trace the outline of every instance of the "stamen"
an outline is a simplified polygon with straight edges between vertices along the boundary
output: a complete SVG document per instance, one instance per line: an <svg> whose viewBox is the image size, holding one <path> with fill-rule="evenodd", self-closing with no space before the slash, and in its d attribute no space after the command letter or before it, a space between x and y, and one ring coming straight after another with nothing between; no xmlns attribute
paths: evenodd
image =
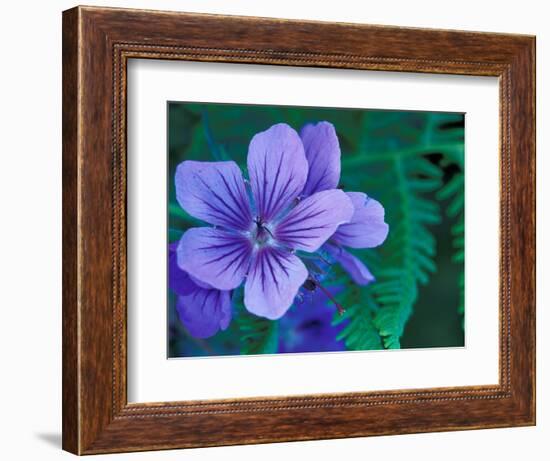
<svg viewBox="0 0 550 461"><path fill-rule="evenodd" d="M318 253L317 255L321 260L323 262L328 266L331 266L333 263L326 259L322 254Z"/></svg>
<svg viewBox="0 0 550 461"><path fill-rule="evenodd" d="M272 238L274 239L274 236L270 229L266 226L262 225L262 227L271 237Z"/></svg>
<svg viewBox="0 0 550 461"><path fill-rule="evenodd" d="M345 312L345 310L341 304L339 304L333 296L328 289L321 285L321 283L310 274L309 278L307 280L314 284L317 287L323 292L336 307L339 314L339 315L343 315Z"/></svg>

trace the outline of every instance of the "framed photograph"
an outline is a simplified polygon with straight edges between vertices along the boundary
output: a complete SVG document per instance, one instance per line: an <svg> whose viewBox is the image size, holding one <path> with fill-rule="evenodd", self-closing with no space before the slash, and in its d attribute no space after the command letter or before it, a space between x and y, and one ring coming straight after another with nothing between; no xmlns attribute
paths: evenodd
<svg viewBox="0 0 550 461"><path fill-rule="evenodd" d="M63 13L63 449L76 454L86 454L531 425L535 422L535 38L528 36L87 7L76 7Z"/></svg>

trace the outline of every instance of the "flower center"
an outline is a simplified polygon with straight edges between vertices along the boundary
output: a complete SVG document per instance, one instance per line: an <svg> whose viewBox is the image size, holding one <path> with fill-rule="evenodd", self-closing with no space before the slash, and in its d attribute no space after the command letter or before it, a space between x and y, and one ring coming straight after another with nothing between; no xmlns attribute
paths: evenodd
<svg viewBox="0 0 550 461"><path fill-rule="evenodd" d="M262 222L260 218L255 218L255 227L253 231L253 235L252 236L255 243L259 246L266 246L272 244L274 240L272 232L266 224Z"/></svg>

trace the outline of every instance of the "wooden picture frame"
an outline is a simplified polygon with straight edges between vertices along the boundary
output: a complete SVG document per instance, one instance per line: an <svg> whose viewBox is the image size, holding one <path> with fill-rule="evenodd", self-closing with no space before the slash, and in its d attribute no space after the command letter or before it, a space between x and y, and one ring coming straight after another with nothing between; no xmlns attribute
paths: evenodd
<svg viewBox="0 0 550 461"><path fill-rule="evenodd" d="M286 20L87 7L76 7L63 13L63 449L76 454L85 454L348 437L535 425L535 38L530 36ZM488 76L500 78L500 314L499 385L320 395L141 404L128 404L126 390L126 115L126 62L131 58L207 61Z"/></svg>

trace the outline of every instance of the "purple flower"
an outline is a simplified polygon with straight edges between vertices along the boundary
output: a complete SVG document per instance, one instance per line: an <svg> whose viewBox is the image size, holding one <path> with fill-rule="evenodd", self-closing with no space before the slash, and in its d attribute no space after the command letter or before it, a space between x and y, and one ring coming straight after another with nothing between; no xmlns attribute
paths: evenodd
<svg viewBox="0 0 550 461"><path fill-rule="evenodd" d="M244 305L251 313L271 319L281 318L292 304L298 291L309 275L306 266L296 253L297 249L313 254L331 237L340 225L350 222L354 214L354 207L351 197L336 188L340 172L339 147L337 160L327 155L327 162L322 157L308 165L308 151L314 146L321 156L334 151L334 145L325 146L326 141L334 143L334 139L328 138L315 139L315 135L302 130L302 138L287 124L277 124L253 137L249 145L247 165L250 182L250 194L239 167L235 162L207 162L185 161L178 165L175 177L176 197L181 207L191 215L212 225L187 230L180 240L177 249L177 263L194 281L224 292L234 289L244 282Z"/></svg>
<svg viewBox="0 0 550 461"><path fill-rule="evenodd" d="M230 292L215 289L195 279L179 268L177 263L176 248L177 244L169 244L169 285L172 291L177 294L176 311L181 322L192 336L198 338L207 338L212 336L220 330L226 330L231 320L231 299Z"/></svg>
<svg viewBox="0 0 550 461"><path fill-rule="evenodd" d="M384 209L380 203L361 192L347 192L355 210L350 221L341 225L323 248L328 253L335 259L357 284L366 285L374 281L374 277L362 261L352 254L344 249L344 247L357 248L371 248L381 245L388 235L389 227L384 221ZM315 194L328 189L333 189L338 185L340 178L340 147L334 126L328 122L318 122L320 123L304 125L300 133L309 166L310 174L303 192L304 196Z"/></svg>
<svg viewBox="0 0 550 461"><path fill-rule="evenodd" d="M280 321L279 353L288 353L342 351L346 349L345 342L337 339L338 335L348 323L347 319L337 326L332 324L335 308L329 301L325 293L319 290L305 294L303 303L296 303ZM343 291L345 286L333 286L328 289L333 296Z"/></svg>

